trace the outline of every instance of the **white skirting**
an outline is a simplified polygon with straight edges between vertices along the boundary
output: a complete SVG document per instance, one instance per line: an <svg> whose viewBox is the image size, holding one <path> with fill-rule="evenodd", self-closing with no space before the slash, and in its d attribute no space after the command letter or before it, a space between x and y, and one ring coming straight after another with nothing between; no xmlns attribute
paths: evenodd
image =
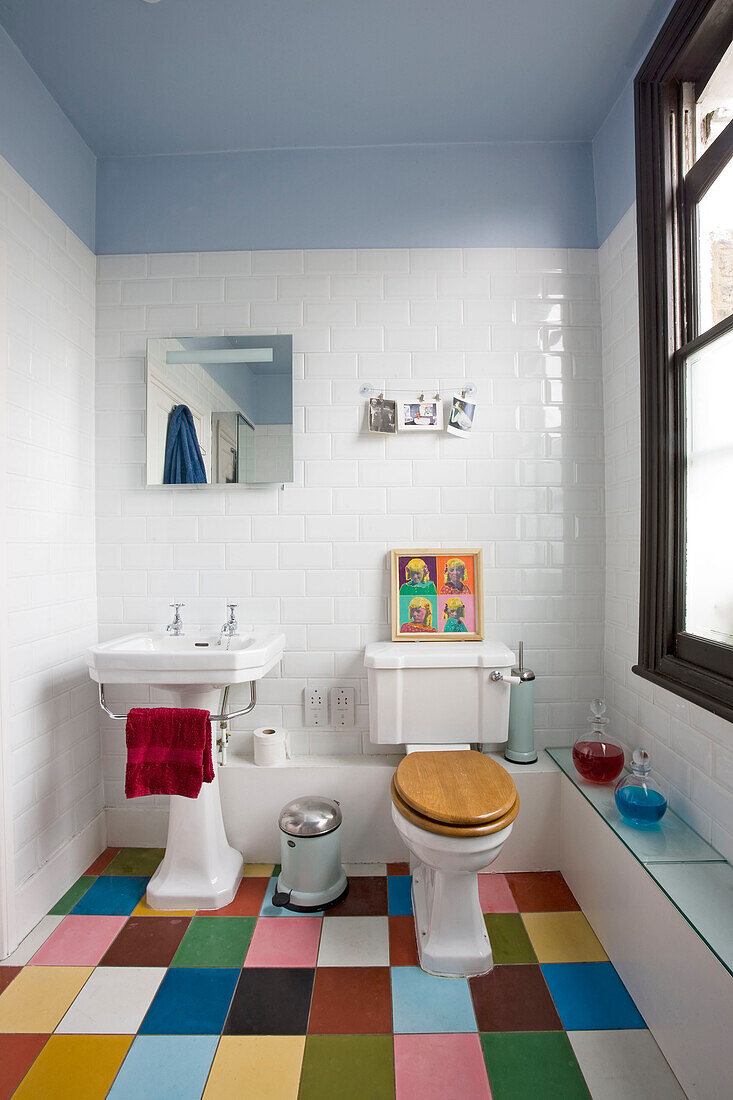
<svg viewBox="0 0 733 1100"><path fill-rule="evenodd" d="M102 812L83 830L75 836L17 890L15 901L15 928L11 930L11 952L19 943L49 911L107 845L105 816Z"/></svg>

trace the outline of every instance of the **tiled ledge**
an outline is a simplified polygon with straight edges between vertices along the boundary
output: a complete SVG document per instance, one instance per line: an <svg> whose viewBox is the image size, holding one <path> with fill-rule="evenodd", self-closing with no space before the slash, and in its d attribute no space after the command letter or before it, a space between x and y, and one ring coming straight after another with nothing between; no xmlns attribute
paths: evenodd
<svg viewBox="0 0 733 1100"><path fill-rule="evenodd" d="M226 768L256 769L256 772L284 770L330 768L335 766L365 768L374 767L395 769L403 754L381 754L367 755L358 753L339 755L314 754L308 755L293 755L284 761L273 765L256 765L251 752L229 749Z"/></svg>
<svg viewBox="0 0 733 1100"><path fill-rule="evenodd" d="M613 794L614 784L597 785L584 782L575 770L570 748L552 748L545 750L669 898L727 969L733 974L733 867L670 809L658 825L647 829L637 829L625 824L616 807Z"/></svg>

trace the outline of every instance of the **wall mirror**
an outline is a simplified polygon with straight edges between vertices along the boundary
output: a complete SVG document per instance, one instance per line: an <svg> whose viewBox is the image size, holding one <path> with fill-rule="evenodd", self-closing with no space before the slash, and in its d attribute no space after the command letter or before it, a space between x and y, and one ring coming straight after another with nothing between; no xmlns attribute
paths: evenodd
<svg viewBox="0 0 733 1100"><path fill-rule="evenodd" d="M261 485L293 481L292 374L292 335L268 336L183 337L147 340L147 402L146 435L148 485Z"/></svg>

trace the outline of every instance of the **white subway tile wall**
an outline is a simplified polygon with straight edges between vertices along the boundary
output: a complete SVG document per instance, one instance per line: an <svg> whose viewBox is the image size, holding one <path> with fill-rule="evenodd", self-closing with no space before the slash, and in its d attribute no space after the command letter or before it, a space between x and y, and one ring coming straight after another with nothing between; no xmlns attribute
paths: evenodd
<svg viewBox="0 0 733 1100"><path fill-rule="evenodd" d="M613 730L629 749L642 745L651 753L653 766L666 784L671 807L728 859L733 861L733 725L631 673L637 655L640 506L640 373L638 330L636 210L633 205L599 250L602 322L606 473L606 519L605 688Z"/></svg>
<svg viewBox="0 0 733 1100"><path fill-rule="evenodd" d="M11 745L15 875L19 886L100 813L103 801L97 704L83 659L84 648L96 640L97 625L94 508L95 451L94 394L95 257L5 161L0 157L0 235L6 247L8 347L6 449L7 522L1 536L6 543L8 566L8 612L0 627L6 633L8 650L8 725L2 732Z"/></svg>
<svg viewBox="0 0 733 1100"><path fill-rule="evenodd" d="M345 250L192 254L187 256L101 256L98 266L98 472L99 612L102 637L166 624L171 596L186 601L185 621L192 626L221 625L227 599L238 600L240 622L282 626L288 639L281 674L263 681L254 715L234 725L234 744L246 749L253 728L266 723L288 727L296 754L369 753L367 690L361 655L367 641L388 637L388 549L400 545L475 545L484 548L487 631L514 646L523 637L528 660L538 673L536 721L538 744L569 744L602 684L603 526L603 425L597 268L594 251L485 249ZM236 334L250 331L294 334L295 479L286 489L144 490L144 359L147 336ZM369 435L359 386L365 380L397 398L439 392L445 400L468 379L476 384L479 407L473 435L465 440L442 434ZM357 689L356 730L312 731L304 727L302 691L313 684ZM103 730L106 805L123 804L124 732L111 724ZM146 700L139 691L115 694L119 706Z"/></svg>
<svg viewBox="0 0 733 1100"><path fill-rule="evenodd" d="M103 638L167 622L171 596L184 600L190 626L220 626L228 599L240 600L240 622L282 626L288 640L281 675L266 677L250 724L235 723L235 744L246 748L255 724L288 726L296 754L371 753L362 646L388 635L388 548L399 544L474 545L484 547L487 631L515 646L521 636L537 674L537 744L568 744L583 725L589 699L605 689L615 730L628 746L648 745L676 810L725 854L733 859L733 759L731 725L635 677L639 546L639 378L635 224L633 207L599 250L399 249L107 256L96 260L96 505L94 495L94 351L95 259L6 162L0 158L0 226L8 264L8 486L9 664L8 735L12 750L16 879L21 884L103 809L123 804L124 733L119 724L103 723L101 761L98 709L82 658L100 623ZM284 489L145 490L145 341L148 336L287 331L294 335L295 484ZM478 385L479 410L473 435L464 441L444 435L369 436L359 386L365 379L399 398L401 390L450 393L469 380ZM356 730L314 732L303 727L302 690L315 684L357 688ZM144 690L119 690L113 700L121 707L155 697ZM166 799L143 799L137 805L164 810Z"/></svg>

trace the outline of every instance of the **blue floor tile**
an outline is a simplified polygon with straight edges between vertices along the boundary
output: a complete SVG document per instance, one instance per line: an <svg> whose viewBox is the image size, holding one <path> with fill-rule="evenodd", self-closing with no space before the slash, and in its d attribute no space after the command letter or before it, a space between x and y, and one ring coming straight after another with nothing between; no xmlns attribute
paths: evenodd
<svg viewBox="0 0 733 1100"><path fill-rule="evenodd" d="M644 1021L611 963L575 963L571 964L545 964L541 968L565 1030L620 1030L646 1028Z"/></svg>
<svg viewBox="0 0 733 1100"><path fill-rule="evenodd" d="M240 971L236 969L222 968L172 968L167 971L138 1033L145 1035L219 1035L224 1024Z"/></svg>
<svg viewBox="0 0 733 1100"><path fill-rule="evenodd" d="M130 915L145 893L149 878L132 876L104 876L98 878L72 909L71 913L77 915Z"/></svg>
<svg viewBox="0 0 733 1100"><path fill-rule="evenodd" d="M411 876L388 876L388 907L389 915L412 915L411 885L412 881Z"/></svg>
<svg viewBox="0 0 733 1100"><path fill-rule="evenodd" d="M310 916L319 915L320 911L304 913L300 913L281 907L273 906L272 900L277 884L277 877L272 877L269 882L263 903L260 912L260 917L287 917Z"/></svg>
<svg viewBox="0 0 733 1100"><path fill-rule="evenodd" d="M144 1035L135 1039L108 1095L108 1100L136 1100L148 1096L161 1100L200 1100L203 1092L219 1040L217 1035L193 1035L189 1036L167 1035Z"/></svg>
<svg viewBox="0 0 733 1100"><path fill-rule="evenodd" d="M427 974L418 967L392 967L391 973L394 1033L461 1033L478 1031L467 978L442 978Z"/></svg>

